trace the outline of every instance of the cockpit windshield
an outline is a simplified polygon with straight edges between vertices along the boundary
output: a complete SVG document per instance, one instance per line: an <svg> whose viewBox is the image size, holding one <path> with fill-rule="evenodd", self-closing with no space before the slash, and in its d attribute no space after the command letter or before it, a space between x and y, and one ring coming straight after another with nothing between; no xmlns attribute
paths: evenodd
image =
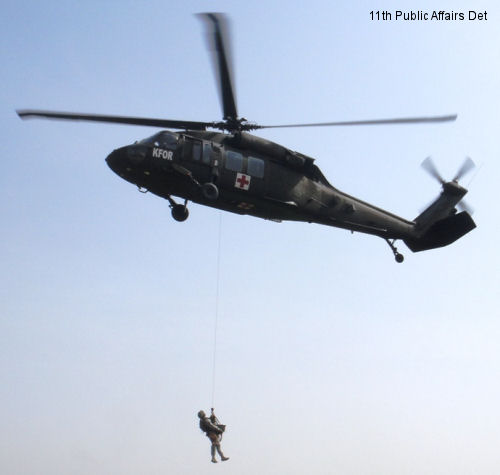
<svg viewBox="0 0 500 475"><path fill-rule="evenodd" d="M176 150L178 142L178 138L177 134L167 131L162 131L148 138L142 139L137 143L148 145L153 145L157 147L160 147L172 150Z"/></svg>

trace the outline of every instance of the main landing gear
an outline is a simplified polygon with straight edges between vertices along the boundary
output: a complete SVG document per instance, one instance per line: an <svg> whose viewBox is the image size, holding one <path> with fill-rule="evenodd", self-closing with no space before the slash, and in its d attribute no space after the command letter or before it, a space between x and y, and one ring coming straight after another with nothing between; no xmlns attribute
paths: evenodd
<svg viewBox="0 0 500 475"><path fill-rule="evenodd" d="M391 240L387 239L385 239L385 240L391 249L394 255L395 259L397 263L402 263L404 260L404 256L400 253L398 251L395 245L394 244L396 240L396 239Z"/></svg>
<svg viewBox="0 0 500 475"><path fill-rule="evenodd" d="M188 217L189 215L189 211L187 207L187 198L184 202L184 204L179 204L174 201L171 197L167 197L170 204L171 212L172 216L176 221L181 222L185 221Z"/></svg>
<svg viewBox="0 0 500 475"><path fill-rule="evenodd" d="M187 199L184 200L184 204L180 204L175 202L171 196L168 196L167 198L170 204L171 212L172 216L176 221L181 222L185 221L189 215L189 211L187 207ZM208 182L201 186L197 181L196 183L201 189L203 196L206 200L213 201L217 200L219 195L219 191L217 187L214 183Z"/></svg>

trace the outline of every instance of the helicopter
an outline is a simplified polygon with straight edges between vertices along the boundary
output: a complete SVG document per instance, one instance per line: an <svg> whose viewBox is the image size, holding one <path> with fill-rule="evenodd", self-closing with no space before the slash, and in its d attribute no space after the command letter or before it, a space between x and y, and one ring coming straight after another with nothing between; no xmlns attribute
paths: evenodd
<svg viewBox="0 0 500 475"><path fill-rule="evenodd" d="M249 133L253 130L290 127L344 126L447 122L455 120L457 115L278 125L258 125L238 116L233 86L233 75L229 52L229 21L223 13L200 13L199 17L204 21L208 45L211 53L223 114L222 121L208 122L161 119L38 110L17 110L22 119L41 118L151 126L166 129L140 141L118 148L109 154L106 161L111 170L143 192L150 192L168 201L173 219L182 223L189 217L188 201L230 212L277 221L296 221L320 224L378 236L386 241L399 264L405 259L394 244L401 239L411 251L416 252L447 246L466 234L476 227L469 209L461 200L468 191L457 182L475 165L468 157L452 180L446 181L440 175L431 159L426 159L422 165L443 186L440 195L420 214L413 220L408 220L342 192L330 184L312 158L281 145Z"/></svg>

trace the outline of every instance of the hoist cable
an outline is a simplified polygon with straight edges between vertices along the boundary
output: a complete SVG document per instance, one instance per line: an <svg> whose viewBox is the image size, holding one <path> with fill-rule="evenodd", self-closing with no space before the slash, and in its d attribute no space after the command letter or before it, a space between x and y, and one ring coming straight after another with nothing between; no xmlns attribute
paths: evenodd
<svg viewBox="0 0 500 475"><path fill-rule="evenodd" d="M214 323L213 344L212 379L212 388L211 407L214 408L215 397L216 375L216 364L217 342L218 319L219 313L219 300L220 278L220 265L221 243L222 217L222 212L219 212L219 219L218 242L217 250L216 273L216 281L215 304L215 314Z"/></svg>

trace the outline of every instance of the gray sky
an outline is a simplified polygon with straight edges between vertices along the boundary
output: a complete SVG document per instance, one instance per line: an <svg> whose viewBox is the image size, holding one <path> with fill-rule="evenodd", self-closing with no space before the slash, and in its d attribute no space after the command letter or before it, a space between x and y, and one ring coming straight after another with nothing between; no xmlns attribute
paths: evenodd
<svg viewBox="0 0 500 475"><path fill-rule="evenodd" d="M495 474L500 466L500 400L498 207L495 198L500 168L498 143L500 10L495 2L406 2L407 11L487 11L487 21L372 21L369 12L401 9L400 2L253 2L106 1L67 2L3 1L0 20L2 167L0 175L1 262L0 285L0 469L7 474L202 474L214 469L233 474ZM264 124L384 118L458 113L458 120L452 124L264 131L259 135L313 157L335 187L411 220L439 193L439 186L419 168L424 158L432 154L443 176L451 179L466 155L472 157L478 167L463 180L478 228L448 248L413 254L400 243L406 261L399 266L382 239L311 224L269 222L192 205L186 223L172 221L167 202L149 194L142 195L107 169L104 159L113 149L155 133L153 128L46 121L20 121L15 109L34 108L192 120L220 120L221 111L200 23L193 12L224 11L231 17L238 112L247 119ZM221 234L220 286L215 406L228 431L222 444L231 461L213 468L209 461L209 443L197 427L196 411L210 408L219 225Z"/></svg>

